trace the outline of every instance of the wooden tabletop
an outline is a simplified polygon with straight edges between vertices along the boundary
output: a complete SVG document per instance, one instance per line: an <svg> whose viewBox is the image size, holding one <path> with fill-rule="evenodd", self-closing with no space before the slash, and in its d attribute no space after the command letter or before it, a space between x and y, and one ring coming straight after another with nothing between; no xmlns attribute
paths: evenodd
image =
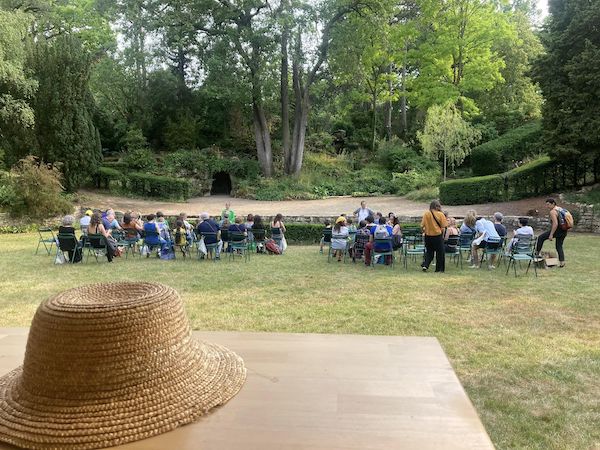
<svg viewBox="0 0 600 450"><path fill-rule="evenodd" d="M223 332L194 332L198 338L227 346L243 357L248 370L248 378L240 393L229 402L197 422L149 439L113 448L122 450L295 449L325 450L410 449L490 449L494 448L473 407L456 376L437 339L429 337L409 337ZM0 329L0 373L4 374L22 363L28 329ZM0 443L0 450L15 448Z"/></svg>

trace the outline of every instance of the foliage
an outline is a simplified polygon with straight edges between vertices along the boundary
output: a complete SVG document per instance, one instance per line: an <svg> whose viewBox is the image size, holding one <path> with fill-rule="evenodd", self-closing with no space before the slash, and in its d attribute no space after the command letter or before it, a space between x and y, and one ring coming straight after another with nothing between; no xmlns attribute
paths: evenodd
<svg viewBox="0 0 600 450"><path fill-rule="evenodd" d="M427 187L412 191L405 195L405 199L413 201L424 202L426 203L440 198L440 192L438 186L430 186L432 187Z"/></svg>
<svg viewBox="0 0 600 450"><path fill-rule="evenodd" d="M149 172L155 169L157 165L155 156L149 148L138 147L140 148L134 148L127 150L121 159L122 163L130 170L134 171Z"/></svg>
<svg viewBox="0 0 600 450"><path fill-rule="evenodd" d="M463 119L459 110L448 102L445 106L434 105L428 109L424 128L422 132L418 132L417 136L423 148L424 153L432 158L437 160L442 159L444 180L446 179L447 169L448 162L453 170L464 161L465 157L469 155L471 146L480 138L480 133Z"/></svg>
<svg viewBox="0 0 600 450"><path fill-rule="evenodd" d="M55 166L45 164L33 156L28 156L20 161L13 167L9 181L16 198L12 198L12 203L7 205L11 215L19 217L28 217L35 220L45 219L70 212L72 208L70 203L62 194L63 188L61 184L61 171Z"/></svg>
<svg viewBox="0 0 600 450"><path fill-rule="evenodd" d="M594 205L597 212L600 213L600 184L591 189L578 192L572 192L565 195L567 201L575 203L581 203Z"/></svg>
<svg viewBox="0 0 600 450"><path fill-rule="evenodd" d="M97 188L101 188L110 189L113 184L124 181L124 177L123 173L113 168L109 167L101 166L98 171L94 176L94 182Z"/></svg>
<svg viewBox="0 0 600 450"><path fill-rule="evenodd" d="M473 174L477 176L496 173L503 170L507 170L516 163L520 162L525 158L540 153L540 140L542 131L540 122L533 122L509 131L498 138L478 146L473 149L471 157L471 165L473 170Z"/></svg>
<svg viewBox="0 0 600 450"><path fill-rule="evenodd" d="M164 142L167 148L171 150L190 149L195 148L198 142L199 118L188 113L181 113L174 119L168 118L164 133Z"/></svg>
<svg viewBox="0 0 600 450"><path fill-rule="evenodd" d="M173 176L177 176L203 178L210 178L214 173L222 171L234 176L252 180L256 179L260 173L260 169L256 160L248 159L247 158L227 157L221 153L219 149L215 148L208 148L199 150L181 150L168 154L164 159L163 163L165 171Z"/></svg>
<svg viewBox="0 0 600 450"><path fill-rule="evenodd" d="M32 17L20 11L4 11L0 9L0 137L7 139L11 132L15 134L20 127L32 127L34 123L34 113L29 102L37 87L37 82L28 74L25 66L28 30Z"/></svg>
<svg viewBox="0 0 600 450"><path fill-rule="evenodd" d="M516 200L553 192L558 188L566 187L569 180L560 175L561 165L549 157L544 156L505 173L476 177L451 180L441 183L440 188L440 198L443 203L450 205L457 205Z"/></svg>
<svg viewBox="0 0 600 450"><path fill-rule="evenodd" d="M378 155L379 159L384 166L392 172L405 172L411 170L424 171L437 169L439 167L431 159L419 154L414 148L407 145L396 138L389 141L385 141L380 144L378 151Z"/></svg>
<svg viewBox="0 0 600 450"><path fill-rule="evenodd" d="M60 163L66 189L72 191L79 187L87 178L96 172L102 156L99 135L93 123L92 112L94 103L88 86L92 56L75 37L67 35L58 37L49 44L41 42L37 44L31 62L39 87L35 97L34 106L36 120L35 125L37 144L36 154L49 163Z"/></svg>
<svg viewBox="0 0 600 450"><path fill-rule="evenodd" d="M187 179L175 178L143 173L130 173L127 178L127 187L131 193L141 196L146 197L164 198L174 200L184 200L190 197L190 183Z"/></svg>
<svg viewBox="0 0 600 450"><path fill-rule="evenodd" d="M591 156L597 160L600 156L600 94L600 30L597 25L600 21L600 2L583 0L555 0L550 3L549 16L541 35L541 39L546 51L534 63L532 72L544 95L543 118L544 139L553 155L563 159L575 160L584 156Z"/></svg>
<svg viewBox="0 0 600 450"><path fill-rule="evenodd" d="M424 170L419 170L411 169L404 172L392 174L393 178L392 181L394 185L394 193L401 195L409 194L409 192L437 185L439 182L441 174L439 168Z"/></svg>
<svg viewBox="0 0 600 450"><path fill-rule="evenodd" d="M322 236L324 226L321 224L295 223L286 224L286 234L285 232L286 241L290 244L314 244L319 243Z"/></svg>

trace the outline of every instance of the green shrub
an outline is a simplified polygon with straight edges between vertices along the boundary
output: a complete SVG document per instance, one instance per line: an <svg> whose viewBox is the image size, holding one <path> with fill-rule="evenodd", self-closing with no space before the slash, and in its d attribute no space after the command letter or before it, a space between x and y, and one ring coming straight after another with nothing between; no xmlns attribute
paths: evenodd
<svg viewBox="0 0 600 450"><path fill-rule="evenodd" d="M187 179L183 179L142 173L133 173L128 175L127 186L131 193L146 197L153 197L170 199L175 200L184 200L190 197L190 183Z"/></svg>
<svg viewBox="0 0 600 450"><path fill-rule="evenodd" d="M313 133L307 136L305 145L307 151L316 152L332 152L335 150L333 144L333 138L332 134L324 132L320 132L316 133Z"/></svg>
<svg viewBox="0 0 600 450"><path fill-rule="evenodd" d="M435 170L420 171L412 169L402 173L392 173L392 181L394 185L394 192L399 195L404 195L412 191L427 187L434 186L438 184L440 177L440 171L437 167Z"/></svg>
<svg viewBox="0 0 600 450"><path fill-rule="evenodd" d="M156 160L154 155L149 148L135 148L127 150L127 151L122 158L122 162L129 170L145 172L154 170L156 167Z"/></svg>
<svg viewBox="0 0 600 450"><path fill-rule="evenodd" d="M378 152L378 158L383 166L387 168L392 172L401 173L411 170L425 171L437 168L436 162L420 154L413 148L408 146L398 139L393 139L381 143Z"/></svg>
<svg viewBox="0 0 600 450"><path fill-rule="evenodd" d="M436 186L429 186L431 187L426 187L410 192L404 196L405 198L412 201L427 202L431 202L431 201L439 198L440 194L439 188Z"/></svg>
<svg viewBox="0 0 600 450"><path fill-rule="evenodd" d="M509 200L516 200L553 192L552 172L555 164L550 157L544 156L521 166L510 171L505 174L507 191L505 195Z"/></svg>
<svg viewBox="0 0 600 450"><path fill-rule="evenodd" d="M471 155L471 162L473 174L478 176L491 174L501 172L508 169L516 163L527 157L540 153L539 144L542 132L541 125L539 122L532 122L517 128L509 131L496 139L489 141L474 148Z"/></svg>
<svg viewBox="0 0 600 450"><path fill-rule="evenodd" d="M286 241L290 244L312 244L319 243L322 236L324 225L320 224L290 223L286 225L286 234L285 232Z"/></svg>
<svg viewBox="0 0 600 450"><path fill-rule="evenodd" d="M188 148L195 148L198 143L198 132L200 125L200 121L198 117L193 115L189 112L185 112L177 115L175 121L168 117L164 132L164 142L167 148L171 150L176 150Z"/></svg>
<svg viewBox="0 0 600 450"><path fill-rule="evenodd" d="M123 173L113 168L102 166L94 176L94 183L97 188L101 188L110 189L111 184L121 183L124 178Z"/></svg>
<svg viewBox="0 0 600 450"><path fill-rule="evenodd" d="M62 175L57 167L42 163L35 156L28 156L17 163L11 171L10 184L17 197L7 206L11 215L18 217L28 217L35 220L45 219L66 214L72 211L72 205L63 194L63 187L61 183Z"/></svg>
<svg viewBox="0 0 600 450"><path fill-rule="evenodd" d="M440 184L440 200L443 204L450 205L457 205L482 203L498 201L503 199L504 191L504 179L502 175L492 175L453 180L446 181Z"/></svg>
<svg viewBox="0 0 600 450"><path fill-rule="evenodd" d="M25 224L23 225L16 225L0 226L0 234L9 234L28 233L33 232L38 230L38 224Z"/></svg>

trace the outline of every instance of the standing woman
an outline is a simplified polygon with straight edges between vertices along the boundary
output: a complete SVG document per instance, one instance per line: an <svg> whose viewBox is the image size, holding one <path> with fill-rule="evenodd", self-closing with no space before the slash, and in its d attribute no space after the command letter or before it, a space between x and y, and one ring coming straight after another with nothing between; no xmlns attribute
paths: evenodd
<svg viewBox="0 0 600 450"><path fill-rule="evenodd" d="M427 271L432 261L435 253L436 259L436 268L435 272L445 272L444 231L448 225L446 218L442 210L440 202L437 199L431 202L429 210L423 214L421 225L424 234L426 253L425 258L421 267L423 271Z"/></svg>
<svg viewBox="0 0 600 450"><path fill-rule="evenodd" d="M283 217L281 213L278 213L274 218L271 223L271 227L272 237L277 243L278 241L282 254L287 247L287 243L285 237L286 228L283 222ZM279 229L279 235L274 235L273 233L274 229Z"/></svg>

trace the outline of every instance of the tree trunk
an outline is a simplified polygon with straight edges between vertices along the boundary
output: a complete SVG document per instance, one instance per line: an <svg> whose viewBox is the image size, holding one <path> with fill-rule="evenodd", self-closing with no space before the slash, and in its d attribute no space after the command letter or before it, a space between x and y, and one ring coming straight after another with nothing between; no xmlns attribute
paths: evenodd
<svg viewBox="0 0 600 450"><path fill-rule="evenodd" d="M253 110L253 121L258 161L262 172L265 177L271 177L273 173L272 154L271 142L270 135L266 118L262 105L258 99L254 98L252 106Z"/></svg>
<svg viewBox="0 0 600 450"><path fill-rule="evenodd" d="M282 133L282 147L284 158L284 169L285 173L291 173L292 157L290 145L291 137L290 133L289 102L289 71L288 52L289 30L288 25L284 23L284 26L281 37L281 65L280 84ZM282 9L285 16L286 9L287 3L282 1Z"/></svg>
<svg viewBox="0 0 600 450"><path fill-rule="evenodd" d="M391 77L392 69L391 63L388 70L389 79L388 77L388 92L389 98L387 104L386 110L385 125L385 135L387 141L391 140L392 136L392 122L393 104L392 100L393 88Z"/></svg>
<svg viewBox="0 0 600 450"><path fill-rule="evenodd" d="M447 175L447 153L445 149L444 151L444 160L443 165L444 163L443 176L443 180L446 181Z"/></svg>
<svg viewBox="0 0 600 450"><path fill-rule="evenodd" d="M376 131L377 101L377 91L374 89L372 93L372 100L371 98L372 106L371 104L372 110L372 135L371 150L375 152L376 141L377 129Z"/></svg>
<svg viewBox="0 0 600 450"><path fill-rule="evenodd" d="M403 59L401 77L402 92L401 101L401 112L402 130L402 134L404 138L408 132L407 125L407 102L406 97L407 93L406 88L406 76L407 72L406 67L406 55L408 51L408 45L405 45L405 54Z"/></svg>
<svg viewBox="0 0 600 450"><path fill-rule="evenodd" d="M308 92L299 87L295 91L295 100L294 123L292 138L291 153L291 164L288 174L295 176L299 176L302 168L306 129L307 131L308 114L310 106Z"/></svg>

